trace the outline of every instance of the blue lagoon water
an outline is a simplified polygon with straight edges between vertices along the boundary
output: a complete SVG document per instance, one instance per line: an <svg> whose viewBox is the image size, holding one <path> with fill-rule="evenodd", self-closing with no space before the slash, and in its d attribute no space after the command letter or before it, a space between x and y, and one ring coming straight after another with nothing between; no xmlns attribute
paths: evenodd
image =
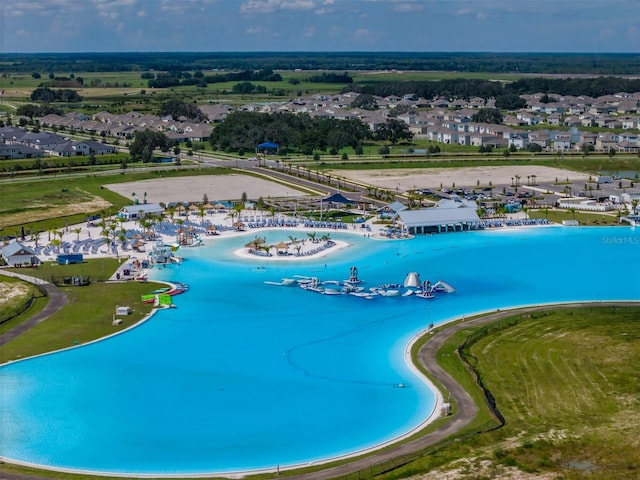
<svg viewBox="0 0 640 480"><path fill-rule="evenodd" d="M98 471L165 474L242 471L308 463L355 452L402 435L421 423L434 409L434 395L405 363L404 353L408 342L432 322L436 324L473 313L530 304L584 300L640 300L640 231L629 228L558 228L474 232L421 237L406 241L381 241L333 231L331 236L351 243L350 247L323 258L281 262L242 259L232 254L254 236L215 239L209 246L185 251L186 261L180 266L153 270L154 278L187 282L191 290L175 298L178 308L159 312L148 321L123 334L82 347L9 364L0 369L0 457L47 466ZM417 271L423 280L446 280L458 290L430 301L411 297L367 300L348 296L323 296L300 290L263 284L298 274L344 280L353 264L368 286L402 281L408 272ZM266 232L269 244L305 233L291 231Z"/></svg>

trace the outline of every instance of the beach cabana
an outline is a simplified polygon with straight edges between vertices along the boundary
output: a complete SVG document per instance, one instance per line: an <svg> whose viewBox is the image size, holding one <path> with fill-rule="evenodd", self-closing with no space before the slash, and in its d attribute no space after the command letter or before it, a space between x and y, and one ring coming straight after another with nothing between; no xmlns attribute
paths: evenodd
<svg viewBox="0 0 640 480"><path fill-rule="evenodd" d="M278 253L288 253L289 245L289 244L283 241L281 242L280 242L274 246L276 249Z"/></svg>

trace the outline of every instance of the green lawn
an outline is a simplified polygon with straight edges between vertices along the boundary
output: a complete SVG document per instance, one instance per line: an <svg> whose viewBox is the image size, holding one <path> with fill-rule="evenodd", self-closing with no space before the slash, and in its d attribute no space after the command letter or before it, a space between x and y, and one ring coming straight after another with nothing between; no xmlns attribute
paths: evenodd
<svg viewBox="0 0 640 480"><path fill-rule="evenodd" d="M612 226L621 225L615 215L597 213L579 212L580 211L572 212L568 210L549 210L546 212L542 209L529 209L527 212L530 218L536 219L545 218L551 222L561 224L563 220L577 220L582 225L588 226L597 225L601 226L603 225Z"/></svg>
<svg viewBox="0 0 640 480"><path fill-rule="evenodd" d="M53 276L58 278L77 275L94 279L90 285L81 287L62 287L68 298L68 305L48 319L6 345L0 351L0 362L11 360L84 343L113 333L129 327L140 320L151 311L152 305L141 303L141 296L157 288L158 284L137 282L107 283L94 280L109 278L120 264L116 259L107 258L91 260L82 264L58 265L47 264L36 269L12 269L16 271L48 280ZM123 323L117 326L111 325L116 305L127 305L132 307L133 315L122 317Z"/></svg>
<svg viewBox="0 0 640 480"><path fill-rule="evenodd" d="M443 477L445 471L457 469L456 479L497 478L506 467L531 475L551 475L543 478L562 478L568 480L588 478L593 480L640 477L637 432L640 427L640 351L637 347L640 336L640 310L635 307L596 307L572 308L512 317L517 324L507 327L509 321L501 320L501 327L479 338L469 349L467 357L496 401L497 407L506 420L505 427L468 437L457 435L459 441L446 443L403 467L376 478L398 479L422 472L432 471L432 479ZM471 329L465 333L451 338L439 353L439 361L464 382L469 382L468 374L454 351L472 333Z"/></svg>

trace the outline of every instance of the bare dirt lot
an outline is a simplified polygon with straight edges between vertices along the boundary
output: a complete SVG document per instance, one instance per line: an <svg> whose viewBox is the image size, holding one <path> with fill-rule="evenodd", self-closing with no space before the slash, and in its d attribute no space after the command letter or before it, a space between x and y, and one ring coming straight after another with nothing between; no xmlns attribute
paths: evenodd
<svg viewBox="0 0 640 480"><path fill-rule="evenodd" d="M40 204L33 208L22 211L17 213L5 214L0 217L0 228L15 225L24 225L41 220L57 217L63 217L81 213L87 213L105 209L111 206L111 203L99 197L91 195L89 200L76 202L71 204L54 206Z"/></svg>
<svg viewBox="0 0 640 480"><path fill-rule="evenodd" d="M388 169L353 171L347 170L333 171L332 174L349 178L390 190L397 190L403 192L414 189L438 189L441 185L445 187L473 187L477 185L488 186L491 181L492 186L503 185L510 185L516 176L520 176L519 184L524 185L527 181L527 177L534 175L536 183L560 181L578 181L583 182L589 179L589 175L582 173L550 167L532 165L530 166L496 166L457 168L401 169Z"/></svg>
<svg viewBox="0 0 640 480"><path fill-rule="evenodd" d="M306 194L305 193L284 185L247 175L232 174L228 175L194 176L190 177L155 179L135 182L104 185L109 189L126 197L132 198L132 193L136 193L137 198L142 199L145 191L147 203L192 202L201 202L205 193L209 201L240 199L245 192L248 199L275 197L298 196Z"/></svg>

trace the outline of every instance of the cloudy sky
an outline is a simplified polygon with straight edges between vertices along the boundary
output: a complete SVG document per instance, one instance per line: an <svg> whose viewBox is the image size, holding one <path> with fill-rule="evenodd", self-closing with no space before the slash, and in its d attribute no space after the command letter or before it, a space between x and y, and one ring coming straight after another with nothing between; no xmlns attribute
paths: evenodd
<svg viewBox="0 0 640 480"><path fill-rule="evenodd" d="M508 52L640 52L640 2L636 0L11 0L0 0L0 52L225 51L485 51Z"/></svg>

